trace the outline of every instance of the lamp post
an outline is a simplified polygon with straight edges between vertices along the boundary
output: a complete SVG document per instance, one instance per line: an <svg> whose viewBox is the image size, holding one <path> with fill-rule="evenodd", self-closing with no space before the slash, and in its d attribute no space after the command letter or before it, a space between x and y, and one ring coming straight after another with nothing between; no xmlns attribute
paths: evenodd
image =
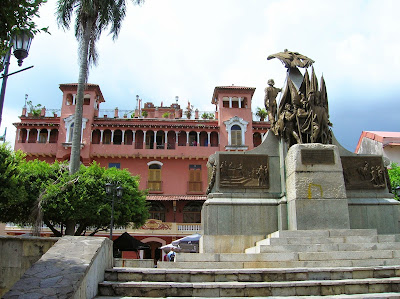
<svg viewBox="0 0 400 299"><path fill-rule="evenodd" d="M29 51L32 40L32 36L29 32L25 31L21 31L18 35L15 35L12 39L11 43L12 45L4 58L4 70L1 90L0 97L0 126L2 119L2 113L5 95L6 86L7 82L7 78L11 75L28 69L33 66L18 71L8 75L8 70L10 62L11 52L12 47L14 56L18 59L18 65L21 66L24 58L28 56Z"/></svg>
<svg viewBox="0 0 400 299"><path fill-rule="evenodd" d="M110 234L109 239L112 240L113 229L114 219L114 206L115 196L118 196L116 197L121 198L123 194L123 188L117 184L119 184L118 182L114 184L112 183L106 183L105 187L106 189L106 194L111 195L112 195L111 217L110 230Z"/></svg>

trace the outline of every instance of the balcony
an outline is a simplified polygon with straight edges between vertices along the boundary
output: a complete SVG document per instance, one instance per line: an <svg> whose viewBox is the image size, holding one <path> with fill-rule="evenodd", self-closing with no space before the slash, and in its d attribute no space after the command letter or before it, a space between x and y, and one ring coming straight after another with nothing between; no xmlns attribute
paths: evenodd
<svg viewBox="0 0 400 299"><path fill-rule="evenodd" d="M165 235L180 236L184 236L201 232L201 223L185 223L163 222L161 220L149 219L140 229L136 229L116 227L114 228L113 232L115 235L119 235L126 231L132 235ZM33 227L29 226L20 226L12 223L8 223L5 228L5 232L12 235L16 234L20 234L31 233ZM51 236L52 234L51 230L46 226L42 224L41 231L42 235ZM98 236L108 235L108 232L101 231L95 235ZM87 230L87 236L91 233L90 229ZM58 230L61 227L57 227Z"/></svg>

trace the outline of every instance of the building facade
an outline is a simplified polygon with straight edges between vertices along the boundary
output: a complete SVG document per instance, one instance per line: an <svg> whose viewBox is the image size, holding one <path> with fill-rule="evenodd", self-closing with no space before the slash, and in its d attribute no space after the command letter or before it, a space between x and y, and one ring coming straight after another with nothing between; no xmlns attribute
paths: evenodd
<svg viewBox="0 0 400 299"><path fill-rule="evenodd" d="M145 258L162 258L159 247L181 237L201 232L201 207L206 198L208 183L207 161L209 156L217 151L246 151L258 146L269 127L269 122L254 121L252 113L252 98L256 88L233 86L215 87L211 102L215 108L213 112L199 112L190 105L180 108L178 96L170 106L157 106L149 102L142 103L138 96L136 109L130 111L117 109L103 111L99 108L105 100L99 86L94 84L88 84L84 97L81 148L81 161L85 166L96 160L102 167L115 167L128 170L134 175L140 175L140 188L149 190L147 199L150 203L150 218L141 229L135 230L115 230L115 237L127 231L134 237L151 246L151 251L145 253ZM40 159L50 163L56 160L68 160L70 156L73 131L77 84L61 84L62 99L60 111L41 109L40 114L33 115L24 107L19 122L14 124L17 129L15 144L15 150L21 150L27 153L27 159ZM24 233L23 229L9 226L5 229L8 234L17 234Z"/></svg>
<svg viewBox="0 0 400 299"><path fill-rule="evenodd" d="M396 163L400 166L400 132L369 131L363 131L359 139L355 152L358 154L372 154L381 155L387 159L388 163Z"/></svg>

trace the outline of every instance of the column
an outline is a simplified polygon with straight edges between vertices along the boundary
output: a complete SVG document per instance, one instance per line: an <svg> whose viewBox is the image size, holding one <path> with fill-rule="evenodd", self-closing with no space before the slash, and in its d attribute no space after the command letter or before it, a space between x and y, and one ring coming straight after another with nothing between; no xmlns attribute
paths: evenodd
<svg viewBox="0 0 400 299"><path fill-rule="evenodd" d="M177 131L175 131L176 137L176 146L178 146L178 144L179 132Z"/></svg>
<svg viewBox="0 0 400 299"><path fill-rule="evenodd" d="M147 131L143 131L143 149L147 148L146 147L146 137Z"/></svg>
<svg viewBox="0 0 400 299"><path fill-rule="evenodd" d="M187 138L186 143L187 146L189 142L189 132L186 132L187 137L186 135Z"/></svg>
<svg viewBox="0 0 400 299"><path fill-rule="evenodd" d="M37 138L36 143L39 143L40 133L40 129L37 129Z"/></svg>
<svg viewBox="0 0 400 299"><path fill-rule="evenodd" d="M27 144L29 140L30 130L30 129L27 129L26 142Z"/></svg>
<svg viewBox="0 0 400 299"><path fill-rule="evenodd" d="M100 138L100 144L103 144L103 136L104 130L100 130L101 135Z"/></svg>
<svg viewBox="0 0 400 299"><path fill-rule="evenodd" d="M136 131L132 131L132 144L136 149L135 140L135 135Z"/></svg>
<svg viewBox="0 0 400 299"><path fill-rule="evenodd" d="M157 149L157 139L156 141L157 133L159 131L153 131L154 136L153 147L155 149Z"/></svg>
<svg viewBox="0 0 400 299"><path fill-rule="evenodd" d="M208 147L212 146L210 144L210 138L211 132L207 132L208 138Z"/></svg>
<svg viewBox="0 0 400 299"><path fill-rule="evenodd" d="M166 150L167 148L168 150L168 131L164 131L165 137L165 146L164 144Z"/></svg>
<svg viewBox="0 0 400 299"><path fill-rule="evenodd" d="M229 97L229 108L232 108L232 97Z"/></svg>
<svg viewBox="0 0 400 299"><path fill-rule="evenodd" d="M201 145L200 144L200 132L197 132L197 146Z"/></svg>
<svg viewBox="0 0 400 299"><path fill-rule="evenodd" d="M122 130L122 139L121 144L124 144L125 132L125 130Z"/></svg>
<svg viewBox="0 0 400 299"><path fill-rule="evenodd" d="M111 130L111 144L113 144L114 136L114 130Z"/></svg>
<svg viewBox="0 0 400 299"><path fill-rule="evenodd" d="M47 129L48 134L47 137L47 143L51 143L49 142L50 138L51 130L49 129Z"/></svg>
<svg viewBox="0 0 400 299"><path fill-rule="evenodd" d="M241 105L241 99L243 98L239 97L238 98L238 107L241 108L242 108Z"/></svg>

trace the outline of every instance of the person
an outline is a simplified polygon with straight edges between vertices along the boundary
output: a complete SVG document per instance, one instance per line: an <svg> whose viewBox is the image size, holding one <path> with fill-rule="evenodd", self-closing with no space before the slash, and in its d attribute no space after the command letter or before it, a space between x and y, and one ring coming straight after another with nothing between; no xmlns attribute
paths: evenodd
<svg viewBox="0 0 400 299"><path fill-rule="evenodd" d="M279 92L283 91L279 88L274 87L274 83L275 84L273 79L268 79L268 84L269 86L265 88L265 94L264 101L265 107L268 113L268 119L271 123L271 127L274 126L276 114L277 114L277 107L276 98Z"/></svg>
<svg viewBox="0 0 400 299"><path fill-rule="evenodd" d="M167 255L169 259L170 262L173 262L175 258L175 253L172 248Z"/></svg>

